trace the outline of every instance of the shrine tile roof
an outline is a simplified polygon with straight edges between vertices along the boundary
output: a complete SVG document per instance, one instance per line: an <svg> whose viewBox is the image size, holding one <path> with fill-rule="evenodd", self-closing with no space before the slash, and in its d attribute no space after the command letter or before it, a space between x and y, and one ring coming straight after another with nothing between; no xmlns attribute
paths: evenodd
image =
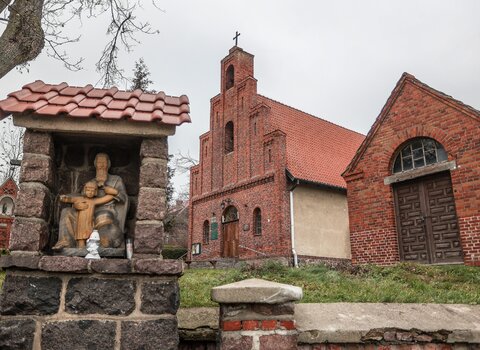
<svg viewBox="0 0 480 350"><path fill-rule="evenodd" d="M358 148L366 136L324 120L263 96L259 95L260 102L270 107L270 114L272 118L272 125L274 129L278 129L284 132L286 136L287 169L293 177L299 180L340 188L346 188L346 184L341 175L354 156Z"/></svg>
<svg viewBox="0 0 480 350"><path fill-rule="evenodd" d="M191 122L188 96L184 95L179 97L167 96L164 92L154 93L145 93L138 89L133 91L122 91L115 87L108 89L94 88L91 84L83 87L74 87L64 83L56 85L46 84L42 81L38 80L32 83L23 86L22 90L10 93L6 99L0 101L0 119L14 113L30 113L45 116L65 116L73 118L96 118L104 120L119 120L124 119L136 122L158 122L171 125L180 125L185 122Z"/></svg>

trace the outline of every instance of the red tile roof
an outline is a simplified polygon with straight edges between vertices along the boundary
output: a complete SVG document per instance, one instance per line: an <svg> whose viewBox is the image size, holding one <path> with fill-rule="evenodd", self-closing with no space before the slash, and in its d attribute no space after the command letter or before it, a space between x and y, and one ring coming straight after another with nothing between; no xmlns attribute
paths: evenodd
<svg viewBox="0 0 480 350"><path fill-rule="evenodd" d="M286 134L287 170L297 179L346 189L346 184L341 175L366 136L324 120L263 96L259 95L260 101L269 106L271 110L272 122L274 129L279 129Z"/></svg>
<svg viewBox="0 0 480 350"><path fill-rule="evenodd" d="M47 84L38 80L24 86L21 90L9 94L7 99L0 101L0 119L14 113L30 112L37 115L50 116L63 115L74 118L96 118L106 120L116 120L125 119L138 122L159 122L172 125L179 125L185 122L190 122L188 97L184 95L178 97L168 96L161 92L155 94L145 93L139 90L129 92L119 90L115 87L108 89L98 89L89 84L84 87L73 87L63 83L57 85Z"/></svg>

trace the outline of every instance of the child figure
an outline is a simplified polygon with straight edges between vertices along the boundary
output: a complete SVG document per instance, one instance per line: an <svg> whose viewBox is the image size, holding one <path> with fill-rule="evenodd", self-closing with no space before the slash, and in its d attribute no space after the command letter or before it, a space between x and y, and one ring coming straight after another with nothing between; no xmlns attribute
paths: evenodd
<svg viewBox="0 0 480 350"><path fill-rule="evenodd" d="M98 187L96 181L90 181L85 184L82 194L84 196L75 196L61 195L59 200L65 203L71 203L77 211L75 238L78 248L84 248L87 240L92 232L94 227L94 212L96 206L110 202L118 193L117 189L107 186L104 188L106 195L97 199Z"/></svg>

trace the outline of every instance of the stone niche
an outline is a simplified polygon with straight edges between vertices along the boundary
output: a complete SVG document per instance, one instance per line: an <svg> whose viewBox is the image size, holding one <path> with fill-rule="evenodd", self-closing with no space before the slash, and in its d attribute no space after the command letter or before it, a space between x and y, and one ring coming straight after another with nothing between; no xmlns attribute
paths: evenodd
<svg viewBox="0 0 480 350"><path fill-rule="evenodd" d="M0 267L7 271L0 299L0 349L178 349L177 313L179 303L178 277L183 273L183 262L162 259L163 221L165 211L168 151L167 137L174 134L176 126L189 121L188 98L167 96L163 93L146 94L138 90L128 92L115 89L95 89L90 85L83 87L69 87L65 84L49 85L37 80L0 102L0 119L7 112L13 113L14 125L25 127L24 152L20 173L20 182L10 243L10 255L0 257ZM131 204L125 214L125 229L115 231L115 237L133 238L133 257L126 258L125 247L121 239L100 246L100 259L86 259L83 237L76 236L65 245L56 245L65 234L65 227L80 233L80 225L73 225L84 209L82 233L89 236L99 218L105 219L104 226L97 225L102 244L102 228L117 222L119 202ZM85 183L96 178L99 195L89 197L79 206L69 210L75 200L59 196L81 193ZM106 153L110 161L109 180L100 179L100 166L93 166L97 153ZM94 213L89 210L98 204L111 205ZM70 220L63 219L68 211ZM103 182L112 188L102 188Z"/></svg>

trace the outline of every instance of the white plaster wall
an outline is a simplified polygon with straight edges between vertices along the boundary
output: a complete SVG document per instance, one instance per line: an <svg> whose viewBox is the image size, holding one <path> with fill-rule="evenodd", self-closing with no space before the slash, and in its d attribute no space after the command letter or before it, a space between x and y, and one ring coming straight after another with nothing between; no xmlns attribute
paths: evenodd
<svg viewBox="0 0 480 350"><path fill-rule="evenodd" d="M351 258L350 246L348 212L346 194L333 190L303 185L299 185L294 190L293 196L294 208L295 240L295 247L298 255L304 255L335 258Z"/></svg>

